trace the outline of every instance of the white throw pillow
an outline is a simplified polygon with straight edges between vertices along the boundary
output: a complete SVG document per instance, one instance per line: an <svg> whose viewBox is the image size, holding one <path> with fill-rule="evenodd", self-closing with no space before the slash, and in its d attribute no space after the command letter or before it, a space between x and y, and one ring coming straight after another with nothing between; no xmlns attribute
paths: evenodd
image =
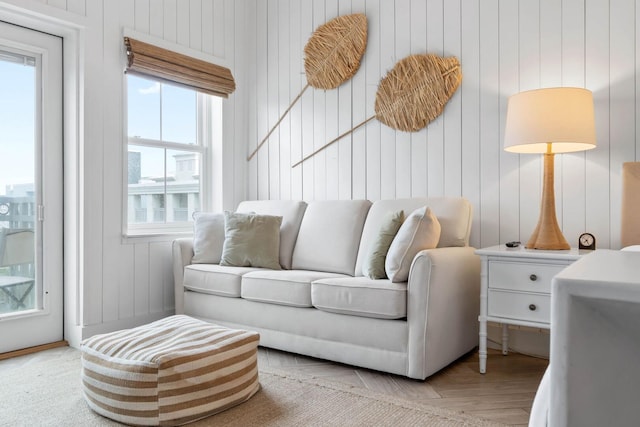
<svg viewBox="0 0 640 427"><path fill-rule="evenodd" d="M205 213L199 212L194 215L194 232L193 247L194 255L191 262L195 264L205 263L208 264L218 264L221 259L222 250L225 237L225 221L223 213Z"/></svg>
<svg viewBox="0 0 640 427"><path fill-rule="evenodd" d="M403 223L390 246L385 262L385 268L388 278L395 283L407 281L411 264L416 254L422 250L436 248L440 237L441 229L439 221L429 208L426 206L412 212Z"/></svg>

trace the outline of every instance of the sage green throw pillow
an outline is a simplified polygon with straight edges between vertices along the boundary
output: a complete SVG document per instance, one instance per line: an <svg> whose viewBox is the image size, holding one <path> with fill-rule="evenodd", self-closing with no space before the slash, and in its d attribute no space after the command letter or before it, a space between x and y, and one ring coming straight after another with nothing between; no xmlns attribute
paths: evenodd
<svg viewBox="0 0 640 427"><path fill-rule="evenodd" d="M225 238L221 258L220 265L233 266L247 266L267 268L278 270L282 269L279 262L281 216L276 216L225 212Z"/></svg>
<svg viewBox="0 0 640 427"><path fill-rule="evenodd" d="M363 274L372 279L383 279L388 278L385 269L385 260L390 246L403 222L404 215L402 210L397 212L388 212L382 220L382 224L378 234L368 250L368 255L363 264Z"/></svg>

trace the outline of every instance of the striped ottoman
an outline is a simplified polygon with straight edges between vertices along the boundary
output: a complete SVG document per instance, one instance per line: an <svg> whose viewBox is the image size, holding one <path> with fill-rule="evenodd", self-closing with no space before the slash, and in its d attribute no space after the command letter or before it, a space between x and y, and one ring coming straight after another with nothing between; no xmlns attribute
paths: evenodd
<svg viewBox="0 0 640 427"><path fill-rule="evenodd" d="M257 362L258 333L228 329L182 315L176 315L140 327L94 336L82 341L82 384L84 397L90 408L101 415L123 423L134 425L181 425L222 411L245 401L254 395L259 389Z"/></svg>

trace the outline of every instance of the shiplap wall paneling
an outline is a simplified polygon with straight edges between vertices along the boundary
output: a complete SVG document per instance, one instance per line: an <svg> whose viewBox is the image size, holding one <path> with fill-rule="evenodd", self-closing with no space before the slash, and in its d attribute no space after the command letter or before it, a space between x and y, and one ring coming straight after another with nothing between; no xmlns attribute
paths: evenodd
<svg viewBox="0 0 640 427"><path fill-rule="evenodd" d="M133 277L132 262L124 259L123 254L131 251L122 251L121 225L123 208L122 183L124 179L123 150L122 142L124 134L123 130L124 122L123 111L124 95L123 88L124 48L120 26L127 22L132 25L135 13L132 2L118 1L104 3L102 19L104 27L103 31L104 37L102 50L96 50L95 55L99 55L103 70L112 70L112 72L103 71L97 78L104 82L105 91L103 100L104 110L103 128L104 140L103 155L101 159L104 183L114 183L114 185L103 185L104 195L102 233L103 244L102 259L102 276L98 282L102 284L102 317L98 323L115 321L124 316L132 316L134 311L122 311L119 306L121 293L124 301L133 297L132 280L125 280L125 286L121 286L120 281L128 276L121 277L121 268L128 267L129 277ZM124 307L131 307L126 302Z"/></svg>
<svg viewBox="0 0 640 427"><path fill-rule="evenodd" d="M519 2L518 19L518 61L517 65L518 75L518 85L517 92L540 88L541 57L540 2L536 0ZM517 156L511 153L510 156L519 157L517 165L519 173L518 204L519 219L515 220L520 233L515 234L511 240L507 235L501 241L516 240L527 241L535 227L537 223L541 206L542 156L527 154Z"/></svg>
<svg viewBox="0 0 640 427"><path fill-rule="evenodd" d="M412 151L411 142L411 132L396 132L395 143L395 160L396 164L395 169L396 174L395 181L395 197L400 198L410 197L411 193L411 175L412 171L410 167ZM395 32L394 37L395 41L394 50L394 64L400 61L411 54L411 40L412 34L410 0L396 0L395 4L394 19Z"/></svg>
<svg viewBox="0 0 640 427"><path fill-rule="evenodd" d="M479 0L462 1L461 16L461 51L460 60L462 65L464 84L460 87L461 97L461 114L464 119L464 125L461 130L461 135L463 148L461 157L462 179L462 193L472 204L474 212L470 238L471 242L480 242L480 179L480 107L480 49L479 45L480 23L480 7ZM414 169L414 175L424 176L425 187L419 190L414 187L415 194L426 194L426 168ZM426 155L426 139L414 145L414 151L419 147L424 147L419 153ZM415 140L411 143L419 142Z"/></svg>
<svg viewBox="0 0 640 427"><path fill-rule="evenodd" d="M634 159L637 160L640 158L640 138L637 137L640 133L640 73L636 72L635 74L636 88L635 96L636 102L635 109L636 113L635 118L636 136L634 155ZM635 30L635 46L636 50L635 59L636 59L635 70L640 70L640 31ZM635 18L636 26L640 24L640 7L635 7Z"/></svg>
<svg viewBox="0 0 640 427"><path fill-rule="evenodd" d="M427 159L428 179L427 194L430 196L440 196L444 195L444 146L445 142L444 135L444 116L440 115L430 123L427 128ZM444 0L427 0L427 52L441 56L445 56L444 47L444 34L445 30L444 13Z"/></svg>
<svg viewBox="0 0 640 427"><path fill-rule="evenodd" d="M133 294L134 300L134 316L141 317L149 313L150 306L149 297L151 290L156 291L160 289L156 289L157 283L151 284L149 274L150 264L149 247L149 243L139 243L134 246L134 290Z"/></svg>
<svg viewBox="0 0 640 427"><path fill-rule="evenodd" d="M313 119L314 113L314 100L316 88L308 87L299 102L301 103L302 149L302 154L301 159L314 151L314 137L315 129L317 125ZM313 0L301 0L300 29L300 38L303 49L315 29L313 18ZM299 165L302 171L302 183L303 187L302 192L303 200L314 200L314 178L315 162L313 158ZM307 84L306 74L303 78L304 85Z"/></svg>
<svg viewBox="0 0 640 427"><path fill-rule="evenodd" d="M149 34L155 37L163 39L164 37L164 1L155 0L150 2L149 7Z"/></svg>
<svg viewBox="0 0 640 427"><path fill-rule="evenodd" d="M325 151L325 167L324 198L329 199L338 199L338 155L340 143L330 145ZM327 142L335 138L338 134L338 116L339 112L338 97L338 88L323 91L325 106L324 117L325 115L325 136L324 141L320 141L319 145L323 145ZM338 15L338 5L336 0L326 0L324 10L326 21Z"/></svg>
<svg viewBox="0 0 640 427"><path fill-rule="evenodd" d="M187 1L183 0L176 0L176 14L174 15L176 20L176 43L185 46L190 46L190 32L189 28L190 8L190 0ZM140 30L137 26L136 30ZM171 18L167 16L169 19Z"/></svg>
<svg viewBox="0 0 640 427"><path fill-rule="evenodd" d="M66 10L67 8L67 1L65 0L47 0L46 3L51 6L62 9Z"/></svg>
<svg viewBox="0 0 640 427"><path fill-rule="evenodd" d="M247 64L251 63L253 66L248 66L244 72L246 76L247 90L246 104L245 108L246 112L247 128L247 143L242 145L247 145L247 150L245 154L245 158L256 149L260 140L265 136L260 134L258 127L257 74L260 65L257 60L257 33L248 32L244 49L247 60ZM258 190L257 186L258 174L258 153L248 162L247 169L247 195L248 199L253 200L258 199ZM257 28L257 9L253 3L246 8L245 24L247 28Z"/></svg>
<svg viewBox="0 0 640 427"><path fill-rule="evenodd" d="M288 105L302 89L306 83L306 78L304 77L303 58L302 50L304 45L304 42L301 36L301 2L289 2L289 18L288 22L289 26L289 68L288 72L289 82L289 98L285 100ZM303 199L302 166L291 168L292 164L302 158L302 116L301 114L302 104L299 100L290 110L288 120L290 136L290 163L284 167L290 167L290 175L291 197L294 201ZM283 19L283 26L287 22Z"/></svg>
<svg viewBox="0 0 640 427"><path fill-rule="evenodd" d="M163 5L163 16L167 16L169 19L163 19L163 39L177 44L177 21L175 17L177 16L177 0L164 0Z"/></svg>
<svg viewBox="0 0 640 427"><path fill-rule="evenodd" d="M106 182L118 184L104 186L111 206L104 226L106 237L104 263L107 267L103 275L103 283L118 289L117 298L105 298L103 304L109 312L109 317L102 318L104 323L114 318L121 319L135 318L136 313L135 300L135 260L136 246L132 244L122 245L121 227L123 203L122 196L125 170L122 144L112 143L105 146L105 164L108 170L117 169L119 175ZM127 121L121 106L125 106L126 82L122 74L124 49L121 26L135 29L135 9L133 1L120 0L117 7L111 6L108 10L119 10L118 21L110 21L108 31L110 32L109 43L105 43L105 59L109 54L116 63L110 62L117 72L109 73L109 80L113 95L109 100L109 109L118 112L111 116L113 121L105 130L110 133L109 141L119 141L127 135ZM175 38L175 19L163 19L163 36L167 33L166 28L173 24ZM114 16L112 12L104 11L109 16ZM166 8L162 8L163 15L167 14ZM169 14L175 15L175 7ZM117 261L114 265L114 252ZM116 169L114 165L122 165Z"/></svg>
<svg viewBox="0 0 640 427"><path fill-rule="evenodd" d="M230 0L192 0L185 2L152 0L88 1L69 0L48 2L50 6L66 9L69 13L88 16L85 43L85 96L87 100L100 100L100 102L84 102L83 186L83 258L82 325L95 326L130 320L135 325L136 318L147 319L149 315L166 313L173 309L173 288L170 266L171 242L149 242L142 240L122 241L123 175L125 158L123 144L126 133L124 115L125 110L122 32L124 27L227 59L233 67L235 49L233 43L235 27L234 2ZM231 176L225 179L231 182L237 171L244 176L244 159L238 159L234 137L236 128L235 117L239 108L245 108L246 100L239 104L233 99L224 103L224 152L230 162L224 162ZM231 185L224 203L230 209L247 194L242 179L238 179L238 187Z"/></svg>
<svg viewBox="0 0 640 427"><path fill-rule="evenodd" d="M610 109L610 136L611 140L610 149L610 199L616 203L610 203L610 211L612 222L616 227L612 227L611 242L612 247L620 247L620 237L619 226L621 214L621 195L622 185L621 174L622 162L633 160L636 155L635 149L636 130L635 119L635 101L634 96L638 96L636 92L634 73L640 72L635 69L635 57L636 51L634 33L638 24L635 20L634 10L637 6L633 0L610 0L610 79L609 83Z"/></svg>
<svg viewBox="0 0 640 427"><path fill-rule="evenodd" d="M562 56L563 51L562 38L563 34L562 27L562 3L555 0L540 0L540 35L540 64L539 68L540 78L540 87L553 87L562 86L562 69L563 65ZM530 182L531 188L530 193L520 192L522 221L520 227L521 231L520 238L523 242L527 241L534 229L539 217L543 174L543 156L525 155L521 155L521 166L527 157L531 163L539 168L538 186L534 187L534 181ZM555 180L554 185L555 189L557 217L560 222L562 218L561 214L562 206L562 156L555 156ZM528 196L532 201L528 214L524 210L524 200ZM534 180L535 176L531 173L526 179ZM523 56L523 61L527 58ZM562 223L558 224L562 227Z"/></svg>
<svg viewBox="0 0 640 427"><path fill-rule="evenodd" d="M202 0L189 0L189 46L196 50L202 51L203 26L202 25Z"/></svg>
<svg viewBox="0 0 640 427"><path fill-rule="evenodd" d="M380 51L379 47L381 43L381 19L380 0L366 0L366 14L368 22L368 47L361 65L364 69L366 82L364 104L367 118L375 115L375 100L379 82L384 73L381 67ZM365 134L359 138L366 144L365 157L366 198L372 200L381 199L381 123L375 119L367 124L365 128L355 132ZM352 101L354 107L363 102L356 99ZM425 157L422 161L422 169L427 170L424 166ZM359 124L354 117L353 125ZM423 5L423 0L416 0ZM357 154L354 150L354 159Z"/></svg>
<svg viewBox="0 0 640 427"><path fill-rule="evenodd" d="M395 181L396 177L396 132L392 129L385 125L380 124L380 156L381 160L380 171L381 178L380 189L380 195L381 199L395 199L396 189ZM379 2L380 12L380 26L379 30L380 36L379 40L380 78L383 77L392 69L396 62L395 51L395 16L394 3L382 0ZM375 49L375 46L371 46L370 49Z"/></svg>
<svg viewBox="0 0 640 427"><path fill-rule="evenodd" d="M78 15L83 16L85 15L86 7L85 0L66 0L66 10L67 10L72 13Z"/></svg>
<svg viewBox="0 0 640 427"><path fill-rule="evenodd" d="M480 61L479 79L481 83L479 108L480 114L480 204L477 208L480 212L480 242L475 243L482 246L490 246L500 243L499 229L500 171L501 133L498 120L500 104L499 91L499 55L497 47L499 43L499 15L498 0L483 0L479 11L480 23L479 51ZM463 86L467 84L463 79Z"/></svg>
<svg viewBox="0 0 640 427"><path fill-rule="evenodd" d="M279 87L279 46L278 39L281 32L278 20L278 0L266 1L267 11L266 16L267 20L266 47L267 91L267 105L269 105L266 118L267 128L270 129L272 125L276 123L280 116ZM270 139L268 146L265 147L266 158L268 159L268 177L267 198L272 199L280 199L280 180L281 146L284 142L284 135L286 131L279 128L277 130ZM273 28L279 29L276 31L272 31Z"/></svg>
<svg viewBox="0 0 640 427"><path fill-rule="evenodd" d="M233 210L239 201L247 198L246 186L247 164L246 160L247 152L247 146L236 141L247 141L247 120L246 107L248 103L248 85L246 73L247 65L247 56L238 50L246 46L246 35L244 29L244 21L247 11L247 0L241 0L237 1L231 0L220 1L214 0L214 11L219 9L221 2L224 9L224 22L233 22L235 25L222 25L224 32L214 28L214 56L223 55L233 66L237 85L236 92L227 101L223 101L223 113L224 125L223 134L233 135L233 138L223 138L224 146L224 160L222 164L226 165L223 182L223 208ZM216 28L220 26L218 14L214 12ZM230 112L233 117L228 117Z"/></svg>
<svg viewBox="0 0 640 427"><path fill-rule="evenodd" d="M596 123L597 148L586 152L586 174L585 179L587 192L584 208L587 212L585 230L594 234L597 239L597 247L611 247L611 234L620 234L609 227L618 221L611 222L610 211L608 207L614 201L609 198L609 173L610 161L609 152L610 148L609 131L609 73L610 69L609 54L611 23L609 16L609 3L601 0L587 0L585 8L585 24L587 30L585 36L585 86L593 91Z"/></svg>
<svg viewBox="0 0 640 427"><path fill-rule="evenodd" d="M270 115L269 110L276 107L269 104L268 91L269 78L268 61L268 22L266 18L268 11L268 2L256 2L257 9L256 42L257 56L256 54L257 65L255 69L257 85L256 98L256 104L263 107L258 110L257 119L258 140L262 140L267 134L275 122L270 123L268 119ZM271 172L269 155L271 154L270 146L277 142L278 133L274 132L260 149L257 154L258 179L257 183L258 187L257 196L258 199L269 199L269 180ZM274 27L271 32L278 32Z"/></svg>
<svg viewBox="0 0 640 427"><path fill-rule="evenodd" d="M145 34L149 34L151 26L150 13L150 0L134 0L134 8L133 12L134 22L134 26L135 30ZM187 14L189 9L187 8Z"/></svg>
<svg viewBox="0 0 640 427"><path fill-rule="evenodd" d="M290 102L291 97L290 92L290 29L289 25L290 7L290 2L286 0L278 0L277 4L277 15L278 25L280 29L277 40L278 80L278 116L284 113ZM280 156L279 167L279 198L285 200L291 200L291 147L292 147L290 122L291 117L288 113L283 120L279 131L280 139L279 152Z"/></svg>
<svg viewBox="0 0 640 427"><path fill-rule="evenodd" d="M339 142L341 167L340 168L340 176L341 196L348 199L367 199L367 173L368 169L367 154L370 148L365 127L361 127ZM367 28L368 40L367 47L361 60L360 67L354 76L339 88L340 100L340 124L345 123L344 127L340 126L339 133L341 134L364 121L373 114L372 104L366 104L367 96L368 72L366 65L371 59L369 52L375 51L375 44L371 44L371 18L367 16ZM360 13L366 13L366 2L362 0L351 0L350 11L347 7L350 3L345 1L345 10L339 14Z"/></svg>
<svg viewBox="0 0 640 427"><path fill-rule="evenodd" d="M172 263L172 242L153 242L149 244L149 257L150 261L149 270L150 283L155 283L150 292L149 299L150 313L160 313L174 309L174 291Z"/></svg>
<svg viewBox="0 0 640 427"><path fill-rule="evenodd" d="M585 183L585 152L577 152L557 156L557 165L556 170L560 172L561 184L556 178L558 203L558 220L566 239L575 246L577 237L584 230L586 213L584 204L586 188ZM585 81L585 24L584 20L585 6L583 0L564 0L562 4L562 86L569 86L584 87Z"/></svg>
<svg viewBox="0 0 640 427"><path fill-rule="evenodd" d="M104 102L86 102L84 116L83 173L83 204L82 208L84 212L83 255L84 264L82 321L84 325L102 323L103 295L103 262L104 248L103 233L104 189L103 181L104 171L103 165L104 149ZM103 84L104 71L103 62L104 31L103 24L103 0L87 1L87 16L89 24L85 34L86 49L84 91L86 100L105 100L109 91Z"/></svg>
<svg viewBox="0 0 640 427"><path fill-rule="evenodd" d="M352 178L352 164L353 140L352 136L348 136L337 143L335 151L338 159L337 166L337 172L335 176L337 187L336 199L353 199L352 190L354 186ZM352 110L354 106L352 102L354 86L352 78L339 87L336 91L337 96L338 116L335 132L335 136L341 134L352 127ZM364 13L364 0L359 0L354 2L348 0L338 2L338 15L347 15L353 13ZM365 77L364 61L361 61L361 66L357 74L360 74L359 78L364 87ZM364 188L366 181L365 171L361 170L359 176L362 177L360 186ZM359 164L363 165L366 161L364 152L362 149L360 155L364 160ZM330 136L331 139L335 138Z"/></svg>
<svg viewBox="0 0 640 427"><path fill-rule="evenodd" d="M410 166L411 178L410 189L412 197L419 196L424 196L427 192L427 130L423 129L418 132L411 133L409 142L410 148ZM427 3L421 0L412 0L410 4L410 26L411 30L410 45L411 54L424 54L429 53L426 48L427 38L427 27L426 23L427 15Z"/></svg>
<svg viewBox="0 0 640 427"><path fill-rule="evenodd" d="M326 137L326 92L323 90L313 90L313 114L312 119L314 124L313 141L313 149L316 150L328 141ZM324 200L327 198L326 187L326 165L327 151L323 150L314 156L309 161L313 163L313 198L317 200ZM325 9L325 5L326 1L316 1L312 1L312 16L313 30L328 21Z"/></svg>
<svg viewBox="0 0 640 427"><path fill-rule="evenodd" d="M499 136L497 142L499 153L499 169L501 178L499 182L499 232L500 242L518 240L519 232L518 224L519 214L519 155L504 151L502 147L508 98L512 94L519 92L518 84L519 80L519 2L507 1L499 1L499 46L498 52L499 60L499 116L492 119L498 121Z"/></svg>
<svg viewBox="0 0 640 427"><path fill-rule="evenodd" d="M447 114L443 116L444 154L443 164L445 173L443 195L448 196L462 196L462 153L463 149L462 132L461 92L459 88L447 104ZM448 0L443 2L443 19L444 25L443 56L454 56L460 59L461 55L461 15L462 11L461 0Z"/></svg>

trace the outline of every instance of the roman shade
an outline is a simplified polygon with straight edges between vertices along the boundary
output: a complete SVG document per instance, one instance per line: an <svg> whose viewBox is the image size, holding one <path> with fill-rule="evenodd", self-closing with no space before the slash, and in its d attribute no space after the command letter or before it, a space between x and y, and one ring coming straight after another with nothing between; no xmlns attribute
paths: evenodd
<svg viewBox="0 0 640 427"><path fill-rule="evenodd" d="M193 89L197 91L226 98L235 91L235 82L231 71L227 68L140 41L125 36L124 40L127 56L127 72L149 76L175 84Z"/></svg>

